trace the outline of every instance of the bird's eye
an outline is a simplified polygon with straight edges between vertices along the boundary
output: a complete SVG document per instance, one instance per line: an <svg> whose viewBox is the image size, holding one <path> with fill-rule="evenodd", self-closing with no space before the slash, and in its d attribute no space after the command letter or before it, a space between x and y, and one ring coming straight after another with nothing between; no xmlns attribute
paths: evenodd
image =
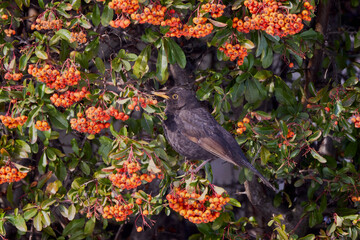
<svg viewBox="0 0 360 240"><path fill-rule="evenodd" d="M178 99L178 94L173 94L172 97L175 101L176 100Z"/></svg>

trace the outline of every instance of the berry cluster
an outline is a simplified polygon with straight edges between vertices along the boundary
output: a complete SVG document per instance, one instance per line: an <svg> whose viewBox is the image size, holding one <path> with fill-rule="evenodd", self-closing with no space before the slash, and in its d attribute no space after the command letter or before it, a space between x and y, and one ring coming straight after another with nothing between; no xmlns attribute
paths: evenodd
<svg viewBox="0 0 360 240"><path fill-rule="evenodd" d="M224 10L226 6L221 4L213 4L207 3L203 5L202 4L201 9L206 12L210 12L212 17L215 18L217 18L223 15L224 11Z"/></svg>
<svg viewBox="0 0 360 240"><path fill-rule="evenodd" d="M10 27L9 29L5 29L4 31L7 37L11 37L11 36L16 34L15 30L11 29Z"/></svg>
<svg viewBox="0 0 360 240"><path fill-rule="evenodd" d="M0 115L0 119L4 125L10 129L17 128L19 126L21 126L27 121L28 117L26 116L22 116L14 118L13 118L9 116Z"/></svg>
<svg viewBox="0 0 360 240"><path fill-rule="evenodd" d="M85 43L87 42L86 35L83 31L79 31L81 32L71 32L71 36L70 40L71 44L72 42Z"/></svg>
<svg viewBox="0 0 360 240"><path fill-rule="evenodd" d="M123 167L121 168L116 169L117 173L109 175L109 178L112 183L117 187L121 189L127 189L127 190L136 188L142 184L142 181L151 182L156 178L156 175L151 173L152 174L140 174L139 172L141 168L139 163L135 160L127 160L123 163Z"/></svg>
<svg viewBox="0 0 360 240"><path fill-rule="evenodd" d="M69 107L75 103L80 101L86 96L91 93L89 91L88 92L84 86L81 91L67 91L63 94L60 94L54 93L50 98L51 101L55 106L60 107L68 108Z"/></svg>
<svg viewBox="0 0 360 240"><path fill-rule="evenodd" d="M42 121L38 120L37 122L36 120L35 128L41 131L46 131L50 130L50 127L47 121Z"/></svg>
<svg viewBox="0 0 360 240"><path fill-rule="evenodd" d="M175 188L172 192L165 197L169 202L169 207L178 213L186 219L196 224L212 222L220 216L220 211L224 208L222 207L230 201L229 197L224 197L220 195L215 193L212 196L206 195L204 199L200 200L199 199L201 195L194 192L190 194L186 189Z"/></svg>
<svg viewBox="0 0 360 240"><path fill-rule="evenodd" d="M355 126L355 128L360 128L360 115L355 116L351 117L351 122L353 122Z"/></svg>
<svg viewBox="0 0 360 240"><path fill-rule="evenodd" d="M164 35L167 37L175 37L180 38L181 36L199 38L204 37L208 35L212 32L214 26L210 23L206 23L207 19L208 18L202 17L194 17L193 20L194 26L185 24L185 25L181 24L175 25L177 26L170 27L169 31Z"/></svg>
<svg viewBox="0 0 360 240"><path fill-rule="evenodd" d="M294 137L295 133L292 131L290 130L292 129L288 129L288 132L286 138L288 139Z"/></svg>
<svg viewBox="0 0 360 240"><path fill-rule="evenodd" d="M130 20L124 17L120 18L122 19L111 20L109 24L112 27L116 28L120 27L124 29L128 27L130 24Z"/></svg>
<svg viewBox="0 0 360 240"><path fill-rule="evenodd" d="M26 177L27 173L25 172L21 172L16 169L9 166L4 166L0 168L0 184L7 183L16 182Z"/></svg>
<svg viewBox="0 0 360 240"><path fill-rule="evenodd" d="M150 7L145 7L142 13L140 14L131 14L131 18L134 20L138 21L141 24L148 23L154 25L161 25L163 21L164 22L163 25L167 25L164 21L164 17L167 10L168 9L164 6L160 5L154 5L149 8Z"/></svg>
<svg viewBox="0 0 360 240"><path fill-rule="evenodd" d="M226 54L225 55L229 57L232 62L238 58L237 63L240 67L243 63L244 59L247 55L247 49L239 44L236 44L234 45L230 43L226 43L221 47L218 49Z"/></svg>
<svg viewBox="0 0 360 240"><path fill-rule="evenodd" d="M62 28L63 24L62 20L58 19L49 19L47 20L43 18L44 19L37 18L34 25L33 23L31 26L31 30L35 30L35 29L39 31L42 30L54 30L54 29L58 30Z"/></svg>
<svg viewBox="0 0 360 240"><path fill-rule="evenodd" d="M360 202L360 196L352 196L351 199L353 202Z"/></svg>
<svg viewBox="0 0 360 240"><path fill-rule="evenodd" d="M107 111L102 109L101 107L96 107L92 106L85 110L86 117L90 120L93 121L99 121L101 122L110 120L110 116L107 112Z"/></svg>
<svg viewBox="0 0 360 240"><path fill-rule="evenodd" d="M23 74L21 73L13 73L7 72L4 76L4 77L6 80L10 80L19 81L21 78L22 80Z"/></svg>
<svg viewBox="0 0 360 240"><path fill-rule="evenodd" d="M115 119L125 121L129 119L129 115L126 114L122 112L120 112L112 106L108 109L108 111L109 115L114 117Z"/></svg>
<svg viewBox="0 0 360 240"><path fill-rule="evenodd" d="M246 117L242 120L244 121L239 121L237 124L238 129L237 127L236 132L241 135L242 133L246 131L246 126L243 125L246 124L250 122L249 118Z"/></svg>
<svg viewBox="0 0 360 240"><path fill-rule="evenodd" d="M75 67L70 67L61 73L53 66L48 64L47 64L43 67L39 67L39 68L33 65L29 65L28 72L30 74L35 77L40 81L46 83L46 85L50 88L58 90L59 89L63 89L67 86L72 86L78 84L78 82L81 78L80 73Z"/></svg>
<svg viewBox="0 0 360 240"><path fill-rule="evenodd" d="M1 19L3 20L7 20L8 19L8 15L7 14L3 14L2 16L1 14Z"/></svg>
<svg viewBox="0 0 360 240"><path fill-rule="evenodd" d="M129 215L133 213L133 210L132 210L134 206L132 203L125 204L121 204L117 203L116 205L112 206L105 206L103 209L103 213L102 215L104 219L108 219L115 218L116 221L118 222L125 221Z"/></svg>
<svg viewBox="0 0 360 240"><path fill-rule="evenodd" d="M95 121L85 118L82 113L78 113L77 116L79 118L73 118L70 120L71 128L79 132L87 133L91 134L95 134L99 133L102 129L110 127L110 123L103 123L99 121Z"/></svg>
<svg viewBox="0 0 360 240"><path fill-rule="evenodd" d="M135 12L139 9L139 5L138 0L112 0L112 1L108 3L109 8L110 8L114 9L116 14L127 13L127 14L131 14Z"/></svg>
<svg viewBox="0 0 360 240"><path fill-rule="evenodd" d="M134 110L139 111L141 105L141 108L146 108L148 104L149 105L156 105L158 100L146 99L143 97L138 97L134 96L136 97L132 97L132 102L127 106L129 110Z"/></svg>
<svg viewBox="0 0 360 240"><path fill-rule="evenodd" d="M236 16L233 20L233 28L236 28L239 32L243 32L247 33L252 30L261 30L265 31L270 35L282 37L295 34L301 31L304 25L303 26L302 20L308 21L311 20L310 14L309 10L314 10L313 6L308 2L304 3L305 10L301 13L297 15L288 13L285 8L282 8L282 3L274 0L265 0L261 2L254 0L247 0L243 3L249 10L252 15L251 17L247 16L242 20L239 20Z"/></svg>

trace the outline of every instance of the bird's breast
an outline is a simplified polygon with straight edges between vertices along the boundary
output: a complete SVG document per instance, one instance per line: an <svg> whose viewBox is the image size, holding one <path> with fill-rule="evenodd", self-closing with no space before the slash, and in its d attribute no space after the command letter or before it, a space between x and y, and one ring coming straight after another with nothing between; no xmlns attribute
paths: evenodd
<svg viewBox="0 0 360 240"><path fill-rule="evenodd" d="M186 137L182 133L182 124L176 121L174 116L167 116L167 120L163 121L163 126L166 138L175 151L189 159L198 160L206 160L214 157L214 156L202 148L197 144L191 141Z"/></svg>

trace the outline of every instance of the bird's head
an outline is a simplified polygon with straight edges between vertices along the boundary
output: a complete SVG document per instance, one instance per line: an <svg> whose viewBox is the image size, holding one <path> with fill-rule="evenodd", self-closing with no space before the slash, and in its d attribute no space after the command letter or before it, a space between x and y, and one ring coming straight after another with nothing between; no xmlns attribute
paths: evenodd
<svg viewBox="0 0 360 240"><path fill-rule="evenodd" d="M194 106L194 105L198 104L198 101L195 96L194 92L188 89L186 89L182 87L174 87L165 92L153 92L154 95L159 96L166 99L167 106L167 110L177 110L189 107L189 108Z"/></svg>

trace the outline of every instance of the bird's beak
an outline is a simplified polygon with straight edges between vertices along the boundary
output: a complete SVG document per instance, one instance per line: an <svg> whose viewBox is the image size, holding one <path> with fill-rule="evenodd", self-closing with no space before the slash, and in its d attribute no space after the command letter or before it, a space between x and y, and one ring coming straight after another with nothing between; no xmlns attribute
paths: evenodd
<svg viewBox="0 0 360 240"><path fill-rule="evenodd" d="M161 92L154 92L154 91L151 93L157 96L161 97L165 99L169 99L170 97L165 94L167 93Z"/></svg>

